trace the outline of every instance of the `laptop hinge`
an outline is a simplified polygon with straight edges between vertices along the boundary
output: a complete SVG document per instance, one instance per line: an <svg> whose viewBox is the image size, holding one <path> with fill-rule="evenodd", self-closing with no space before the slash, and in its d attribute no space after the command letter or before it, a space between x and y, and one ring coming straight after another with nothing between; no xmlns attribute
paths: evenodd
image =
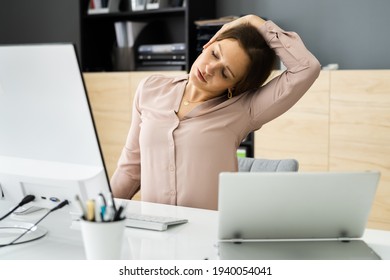
<svg viewBox="0 0 390 280"><path fill-rule="evenodd" d="M341 237L337 238L338 241L343 242L350 242L351 240L351 238L347 237Z"/></svg>

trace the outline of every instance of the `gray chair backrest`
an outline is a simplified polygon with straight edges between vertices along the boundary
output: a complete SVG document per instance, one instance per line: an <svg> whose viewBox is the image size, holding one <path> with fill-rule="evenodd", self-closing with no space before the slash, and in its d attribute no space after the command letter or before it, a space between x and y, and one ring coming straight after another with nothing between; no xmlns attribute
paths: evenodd
<svg viewBox="0 0 390 280"><path fill-rule="evenodd" d="M299 164L297 160L293 159L287 159L273 160L269 159L251 158L244 158L238 157L238 171L241 172L296 172L299 168Z"/></svg>

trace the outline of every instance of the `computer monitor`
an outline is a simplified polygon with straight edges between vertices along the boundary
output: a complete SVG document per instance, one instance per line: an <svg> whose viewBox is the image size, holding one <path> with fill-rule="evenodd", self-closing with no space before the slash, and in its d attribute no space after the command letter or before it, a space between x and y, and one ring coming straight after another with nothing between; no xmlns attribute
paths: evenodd
<svg viewBox="0 0 390 280"><path fill-rule="evenodd" d="M35 195L35 201L31 205L47 208L53 207L65 199L70 202L70 211L80 211L79 205L75 201L76 193L83 200L95 197L101 192L110 192L109 183L90 107L76 53L75 48L72 44L39 44L35 45L0 45L0 199L17 203L27 194Z"/></svg>

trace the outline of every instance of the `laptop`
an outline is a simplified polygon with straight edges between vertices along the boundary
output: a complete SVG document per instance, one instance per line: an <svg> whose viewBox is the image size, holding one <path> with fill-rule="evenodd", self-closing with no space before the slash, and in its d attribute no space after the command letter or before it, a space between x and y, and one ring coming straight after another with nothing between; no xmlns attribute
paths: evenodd
<svg viewBox="0 0 390 280"><path fill-rule="evenodd" d="M361 238L364 232L379 181L380 173L375 171L362 172L255 172L221 173L219 179L219 201L218 241L219 258L224 259L381 259Z"/></svg>

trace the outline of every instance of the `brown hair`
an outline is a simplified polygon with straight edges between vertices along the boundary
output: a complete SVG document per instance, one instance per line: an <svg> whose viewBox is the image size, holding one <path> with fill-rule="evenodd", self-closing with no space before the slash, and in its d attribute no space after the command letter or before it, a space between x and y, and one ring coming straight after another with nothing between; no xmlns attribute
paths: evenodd
<svg viewBox="0 0 390 280"><path fill-rule="evenodd" d="M217 37L217 42L226 39L236 39L249 57L250 61L247 71L243 78L238 82L233 91L233 95L237 95L249 90L253 90L259 88L266 81L275 65L276 55L274 51L269 47L264 38L255 27L249 24L241 25L227 30Z"/></svg>

